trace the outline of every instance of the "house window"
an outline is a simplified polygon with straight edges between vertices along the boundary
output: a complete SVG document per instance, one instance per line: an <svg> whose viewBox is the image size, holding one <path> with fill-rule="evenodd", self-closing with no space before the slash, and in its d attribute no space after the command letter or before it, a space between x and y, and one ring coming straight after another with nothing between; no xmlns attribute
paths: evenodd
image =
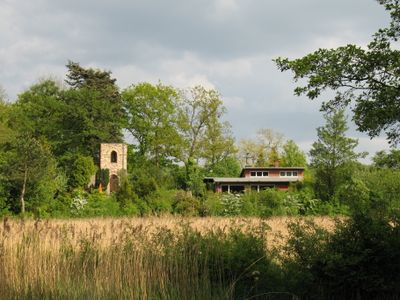
<svg viewBox="0 0 400 300"><path fill-rule="evenodd" d="M269 176L269 172L267 171L251 171L250 174L251 177L265 177Z"/></svg>
<svg viewBox="0 0 400 300"><path fill-rule="evenodd" d="M117 152L116 151L112 151L111 154L111 162L113 163L117 163Z"/></svg>
<svg viewBox="0 0 400 300"><path fill-rule="evenodd" d="M292 172L291 171L287 171L286 174L286 176L292 176Z"/></svg>
<svg viewBox="0 0 400 300"><path fill-rule="evenodd" d="M233 193L243 193L245 191L245 187L242 185L231 185L230 188L230 192Z"/></svg>
<svg viewBox="0 0 400 300"><path fill-rule="evenodd" d="M282 176L286 176L286 172L282 171L280 173L281 178Z"/></svg>
<svg viewBox="0 0 400 300"><path fill-rule="evenodd" d="M298 172L297 171L293 171L293 176L298 176Z"/></svg>

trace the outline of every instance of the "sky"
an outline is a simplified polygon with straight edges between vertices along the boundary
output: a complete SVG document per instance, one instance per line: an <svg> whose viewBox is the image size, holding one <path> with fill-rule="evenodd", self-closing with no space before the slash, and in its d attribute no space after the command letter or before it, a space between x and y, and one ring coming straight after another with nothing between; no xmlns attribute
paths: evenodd
<svg viewBox="0 0 400 300"><path fill-rule="evenodd" d="M10 100L14 101L18 95L40 79L51 77L61 81L65 78L65 64L70 60L78 62L83 66L103 69L111 71L121 89L140 82L162 83L181 88L187 88L198 84L219 90L228 113L223 117L229 121L237 141L246 138L255 138L258 128L271 128L294 140L306 153L317 138L315 129L324 124L320 107L322 101L330 99L328 94L315 101L293 95L294 84L290 73L280 73L272 60L278 57L298 58L319 48L332 48L350 43L365 46L371 39L372 33L389 24L389 17L383 8L375 0L274 0L83 0L37 0L33 1L13 0L0 0L0 85L6 92ZM349 117L349 136L359 139L358 151L368 151L371 155L364 160L368 163L376 151L389 148L384 136L370 140L367 135L357 132Z"/></svg>

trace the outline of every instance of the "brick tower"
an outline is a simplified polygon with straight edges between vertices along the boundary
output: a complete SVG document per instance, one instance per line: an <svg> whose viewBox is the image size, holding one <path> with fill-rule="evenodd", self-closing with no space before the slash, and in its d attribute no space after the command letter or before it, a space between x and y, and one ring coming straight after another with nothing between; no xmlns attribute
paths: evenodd
<svg viewBox="0 0 400 300"><path fill-rule="evenodd" d="M109 169L110 174L109 183L106 189L108 193L117 191L119 186L119 172L122 170L127 170L127 145L122 143L101 143L100 146L100 169Z"/></svg>

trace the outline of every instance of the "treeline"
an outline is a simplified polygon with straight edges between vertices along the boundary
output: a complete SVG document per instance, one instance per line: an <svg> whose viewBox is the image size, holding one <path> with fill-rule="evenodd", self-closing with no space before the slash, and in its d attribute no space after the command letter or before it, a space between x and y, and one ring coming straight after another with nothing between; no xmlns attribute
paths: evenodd
<svg viewBox="0 0 400 300"><path fill-rule="evenodd" d="M270 191L255 195L220 197L207 190L203 180L205 176L239 176L242 165L271 166L278 159L282 166L307 166L306 157L293 140L285 140L283 135L271 129L259 129L255 139L245 139L236 144L228 122L223 121L225 110L220 94L216 91L197 86L184 90L161 84L138 83L120 91L110 72L83 67L70 61L67 65L67 77L64 84L51 80L42 80L19 95L15 102L7 102L3 99L0 105L0 207L2 214L28 213L40 216L142 215L172 213L191 215L228 215L241 214L265 216L279 214L326 214L346 211L346 204L337 198L345 186L350 186L357 171L369 169L356 161L365 154L354 153L357 141L344 136L347 129L345 116L342 110L337 110L326 115L326 125L317 129L318 137L310 153L311 162L303 182L292 186L289 193ZM121 174L119 191L109 196L88 185L98 166L100 143L125 142L129 142L127 175ZM379 152L374 159L375 167L384 168L386 176L396 177L391 170L398 168L399 154L395 149L391 153Z"/></svg>

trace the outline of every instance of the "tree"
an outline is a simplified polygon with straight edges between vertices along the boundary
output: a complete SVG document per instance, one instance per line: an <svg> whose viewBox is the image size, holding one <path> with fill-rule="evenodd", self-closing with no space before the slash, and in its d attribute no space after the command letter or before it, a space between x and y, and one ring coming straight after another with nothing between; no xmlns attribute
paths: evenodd
<svg viewBox="0 0 400 300"><path fill-rule="evenodd" d="M182 141L178 158L185 164L186 170L187 187L194 186L193 182L197 180L199 172L198 163L201 158L205 158L211 163L215 163L217 158L223 157L226 150L218 143L225 143L231 147L232 145L230 136L224 136L223 126L221 123L221 118L225 111L219 94L215 89L208 90L201 86L195 86L189 90L183 91L178 106L179 113L178 122L179 131ZM206 150L206 146L213 148Z"/></svg>
<svg viewBox="0 0 400 300"><path fill-rule="evenodd" d="M186 162L190 159L194 159L196 160L200 158L203 150L207 131L210 127L208 125L212 119L220 120L220 118L225 111L225 109L222 105L222 101L219 94L216 90L208 90L201 86L196 86L188 90L182 91L180 100L178 104L179 114L179 130L183 140L183 147L180 156L181 160Z"/></svg>
<svg viewBox="0 0 400 300"><path fill-rule="evenodd" d="M364 157L367 153L356 153L354 149L358 145L358 141L354 139L346 137L345 134L348 129L343 109L329 113L324 115L326 122L325 126L317 128L318 141L314 142L310 151L311 165L315 171L315 189L318 196L323 200L330 200L341 185L348 180L349 180L353 171L352 164L359 158Z"/></svg>
<svg viewBox="0 0 400 300"><path fill-rule="evenodd" d="M230 124L227 122L222 122L214 115L207 124L207 129L205 135L204 145L203 146L204 148L201 155L205 162L205 167L210 170L214 169L216 165L228 158L232 157L236 154L237 150L235 146L235 143Z"/></svg>
<svg viewBox="0 0 400 300"><path fill-rule="evenodd" d="M237 177L239 176L241 171L241 167L239 161L233 156L228 156L219 161L215 164L214 164L212 168L208 169L207 172L208 176L219 177Z"/></svg>
<svg viewBox="0 0 400 300"><path fill-rule="evenodd" d="M373 163L374 166L378 168L400 169L400 150L395 149L391 149L389 153L385 151L378 151L372 159Z"/></svg>
<svg viewBox="0 0 400 300"><path fill-rule="evenodd" d="M60 89L54 81L50 80L44 80L33 85L27 90L18 96L17 100L10 108L8 123L11 128L17 132L26 133L36 138L45 137L56 153L65 151L66 150L59 146L59 141L66 137L59 133L65 124L62 121L62 117L68 107L61 99L62 93Z"/></svg>
<svg viewBox="0 0 400 300"><path fill-rule="evenodd" d="M247 139L241 140L239 147L239 155L242 161L242 165L248 165L260 167L270 166L274 165L276 161L280 159L280 154L281 149L284 139L284 135L269 128L262 128L257 131L257 139Z"/></svg>
<svg viewBox="0 0 400 300"><path fill-rule="evenodd" d="M72 162L70 170L71 174L69 176L69 186L73 188L87 188L88 185L93 175L95 174L96 170L92 157L85 156L81 155L74 156L74 161Z"/></svg>
<svg viewBox="0 0 400 300"><path fill-rule="evenodd" d="M263 147L255 140L253 139L242 139L239 143L239 158L242 165L243 166L265 166L266 160L266 158Z"/></svg>
<svg viewBox="0 0 400 300"><path fill-rule="evenodd" d="M123 91L122 96L128 117L126 128L138 142L139 154L153 159L158 167L162 161L177 155L177 149L180 143L180 137L177 131L177 113L176 104L178 95L175 89L170 86L165 86L160 83L156 85L152 85L148 83L142 83L134 85Z"/></svg>
<svg viewBox="0 0 400 300"><path fill-rule="evenodd" d="M19 195L20 209L21 213L25 212L26 195L28 191L28 188L33 188L35 184L39 183L50 172L55 172L55 161L48 146L45 142L26 134L18 136L7 146L8 158L5 172L15 188L19 188Z"/></svg>
<svg viewBox="0 0 400 300"><path fill-rule="evenodd" d="M72 89L67 93L65 101L73 107L77 106L81 109L80 113L84 113L86 118L86 123L91 125L92 129L96 128L103 131L103 134L98 142L120 142L123 140L122 129L126 121L122 99L115 79L110 76L112 72L89 68L83 68L77 63L69 61L66 66L68 70L66 82Z"/></svg>
<svg viewBox="0 0 400 300"><path fill-rule="evenodd" d="M353 118L360 131L366 132L372 137L379 135L382 131L386 133L388 140L394 144L400 142L400 92L400 52L398 48L398 39L400 35L400 9L399 0L377 0L391 14L391 23L387 28L381 29L373 35L373 39L368 45L366 49L352 44L334 49L320 49L299 59L290 60L286 58L278 58L274 60L281 71L292 70L295 81L306 79L306 85L296 87L295 95L305 95L312 99L319 97L324 90L336 90L336 96L323 105L323 109L327 111L334 108L343 107L352 104Z"/></svg>
<svg viewBox="0 0 400 300"><path fill-rule="evenodd" d="M0 144L1 144L9 140L12 136L13 132L9 126L9 122L11 107L11 105L7 103L0 100Z"/></svg>
<svg viewBox="0 0 400 300"><path fill-rule="evenodd" d="M281 156L281 165L285 167L295 167L299 166L302 167L306 166L306 157L304 152L300 150L300 149L296 143L292 140L288 140L283 146L283 152Z"/></svg>

